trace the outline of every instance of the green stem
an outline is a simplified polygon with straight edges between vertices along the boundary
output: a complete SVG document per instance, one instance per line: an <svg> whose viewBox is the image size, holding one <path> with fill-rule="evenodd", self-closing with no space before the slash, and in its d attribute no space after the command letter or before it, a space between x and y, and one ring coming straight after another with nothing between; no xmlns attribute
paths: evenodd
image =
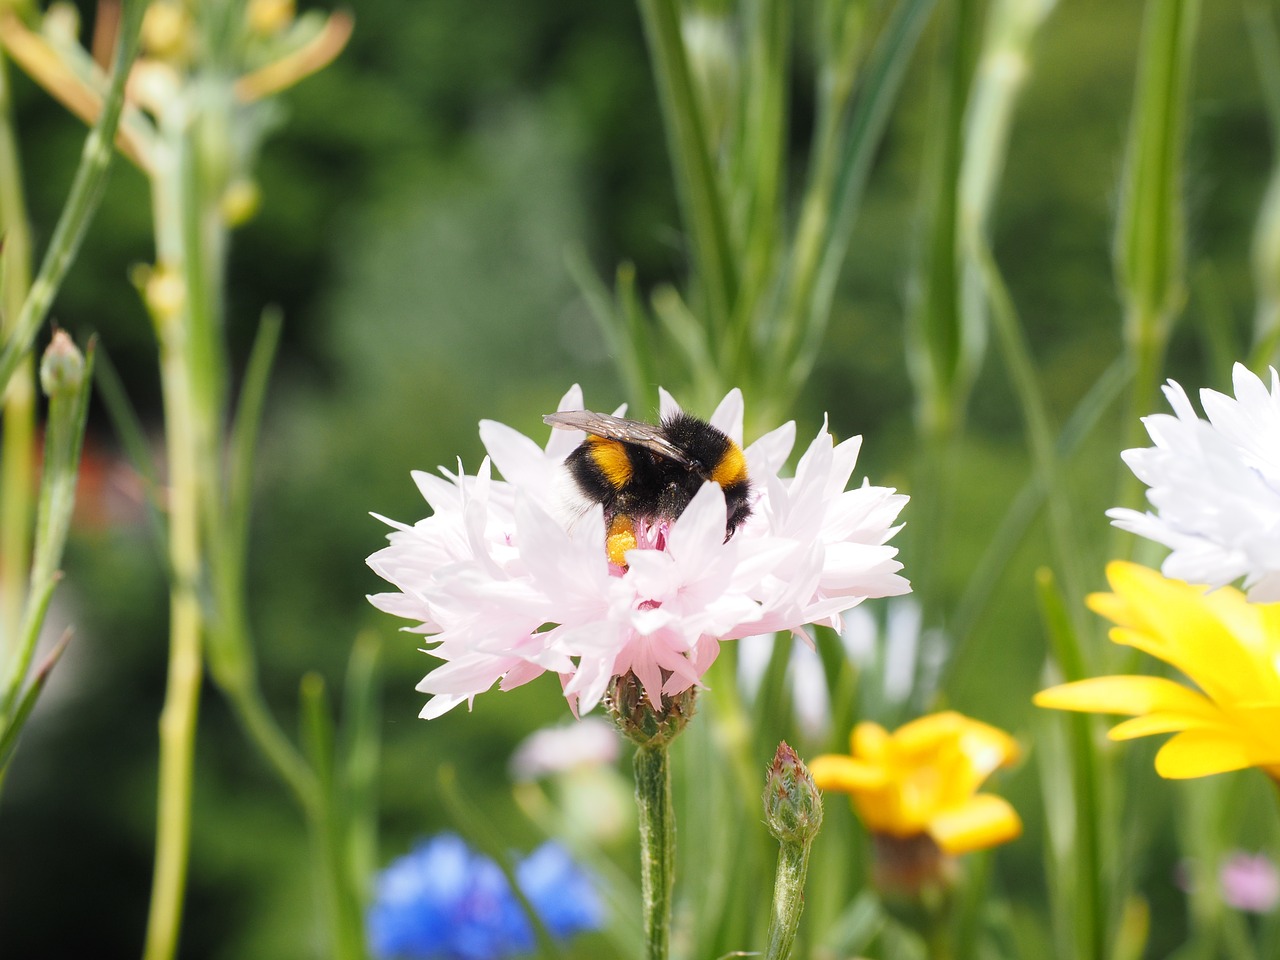
<svg viewBox="0 0 1280 960"><path fill-rule="evenodd" d="M312 821L321 815L324 800L314 772L275 721L256 687L235 688L219 686L228 699L245 734L259 750L293 794L302 812Z"/></svg>
<svg viewBox="0 0 1280 960"><path fill-rule="evenodd" d="M304 675L301 686L304 738L317 778L320 802L310 816L312 844L320 871L321 891L331 931L333 955L340 960L362 960L364 942L359 903L351 883L347 882L349 871L346 822L341 785L335 777L335 741L332 718L323 680L317 673Z"/></svg>
<svg viewBox="0 0 1280 960"><path fill-rule="evenodd" d="M1077 567L1084 552L1075 535L1078 528L1073 524L1069 500L1060 478L1061 472L1055 449L1055 438L1042 388L1011 298L989 249L983 242L975 241L969 249L981 274L1000 346L1022 413L1035 470L1046 493L1050 536L1057 567L1060 572L1077 633L1081 630L1078 600L1083 596L1083 579Z"/></svg>
<svg viewBox="0 0 1280 960"><path fill-rule="evenodd" d="M169 496L169 556L173 579L170 590L170 650L166 697L160 721L160 746L156 854L151 904L144 960L169 960L175 955L179 935L189 853L194 749L202 668L203 617L197 591L201 570L199 526L197 431L191 399L183 317L176 316L160 323L161 371L168 446Z"/></svg>
<svg viewBox="0 0 1280 960"><path fill-rule="evenodd" d="M34 423L35 395L34 368L30 358L23 358L4 395L3 448L0 464L0 585L0 657L5 645L13 643L21 623L23 598L26 591L26 571L31 549L31 520L34 504ZM0 51L0 235L4 236L3 265L0 269L0 312L5 339L10 338L30 285L31 239L23 187L7 62Z"/></svg>
<svg viewBox="0 0 1280 960"><path fill-rule="evenodd" d="M738 284L723 201L708 150L703 121L682 40L679 13L675 0L640 0L640 10L660 95L670 153L684 219L693 246L694 275L705 298L705 319L709 319L711 331L725 331Z"/></svg>
<svg viewBox="0 0 1280 960"><path fill-rule="evenodd" d="M634 758L634 768L641 848L641 879L645 946L644 960L667 960L669 952L670 926L674 880L674 814L672 804L668 746L664 744L649 746L638 746Z"/></svg>
<svg viewBox="0 0 1280 960"><path fill-rule="evenodd" d="M937 0L906 0L893 8L867 65L865 79L853 104L838 147L838 171L830 196L830 212L823 220L816 265L804 280L809 291L793 301L804 305L804 319L787 323L783 328L786 339L777 345L783 377L775 389L781 391L785 403L805 384L823 342L837 283L874 158L916 44Z"/></svg>
<svg viewBox="0 0 1280 960"><path fill-rule="evenodd" d="M765 956L767 960L786 960L790 957L804 903L804 885L808 870L811 842L796 842L782 841L780 845L775 880L772 913Z"/></svg>

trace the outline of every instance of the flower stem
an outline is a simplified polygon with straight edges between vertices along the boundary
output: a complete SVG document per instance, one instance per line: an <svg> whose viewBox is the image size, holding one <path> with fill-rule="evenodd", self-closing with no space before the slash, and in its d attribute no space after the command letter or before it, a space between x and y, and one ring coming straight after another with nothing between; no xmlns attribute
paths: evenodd
<svg viewBox="0 0 1280 960"><path fill-rule="evenodd" d="M169 477L169 556L171 569L170 656L165 702L160 719L160 746L156 853L151 901L144 960L167 960L175 955L180 927L190 841L192 782L195 738L202 669L202 614L196 588L200 572L198 452L196 448L197 429L181 319L177 316L160 325L162 386L164 395Z"/></svg>
<svg viewBox="0 0 1280 960"><path fill-rule="evenodd" d="M669 953L670 920L674 879L674 816L672 804L668 745L664 743L638 746L634 758L634 769L641 844L641 874L645 960L667 960Z"/></svg>
<svg viewBox="0 0 1280 960"><path fill-rule="evenodd" d="M767 960L789 960L804 904L804 885L807 874L811 842L781 841L776 871L772 913L765 956Z"/></svg>
<svg viewBox="0 0 1280 960"><path fill-rule="evenodd" d="M31 517L34 507L34 442L35 392L33 365L29 358L23 359L4 394L3 455L0 459L0 580L0 650L15 641L21 623L23 598L26 592L26 571L31 549ZM30 284L31 242L13 112L12 96L5 57L0 51L0 234L4 236L3 266L0 270L0 316L4 323L4 336L10 336Z"/></svg>

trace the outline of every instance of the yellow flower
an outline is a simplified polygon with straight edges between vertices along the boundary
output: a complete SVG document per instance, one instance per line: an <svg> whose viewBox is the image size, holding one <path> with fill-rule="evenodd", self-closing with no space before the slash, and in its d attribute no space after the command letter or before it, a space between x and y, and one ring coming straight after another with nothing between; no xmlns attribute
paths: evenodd
<svg viewBox="0 0 1280 960"><path fill-rule="evenodd" d="M851 755L818 756L809 767L819 788L849 793L855 810L871 833L903 841L927 835L945 855L956 855L1010 841L1021 833L1021 821L1011 806L998 796L976 792L986 778L998 768L1012 763L1019 753L1015 741L1005 732L952 711L931 714L908 723L891 734L876 723L861 722L851 734Z"/></svg>
<svg viewBox="0 0 1280 960"><path fill-rule="evenodd" d="M1111 641L1139 649L1173 666L1196 684L1199 690L1165 678L1145 676L1108 676L1082 680L1041 691L1033 700L1039 706L1088 712L1125 714L1133 717L1110 730L1112 740L1126 740L1150 734L1177 733L1156 754L1156 771L1165 778L1191 778L1256 766L1280 781L1280 604L1250 604L1239 591L1226 587L1212 591L1164 577L1157 572L1132 563L1111 562L1106 573L1114 593L1090 595L1088 607L1117 624L1110 632Z"/></svg>

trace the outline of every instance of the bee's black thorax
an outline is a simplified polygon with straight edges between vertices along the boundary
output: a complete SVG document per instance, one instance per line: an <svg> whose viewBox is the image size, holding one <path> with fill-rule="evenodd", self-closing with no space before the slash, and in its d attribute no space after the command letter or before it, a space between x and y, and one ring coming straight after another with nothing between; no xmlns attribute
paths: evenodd
<svg viewBox="0 0 1280 960"><path fill-rule="evenodd" d="M677 518L707 480L718 483L724 492L727 510L726 537L750 515L750 484L742 451L729 437L700 419L681 413L663 420L661 434L688 460L687 465L641 443L613 437L591 436L568 456L566 464L584 497L603 505L607 522L620 515L642 518Z"/></svg>

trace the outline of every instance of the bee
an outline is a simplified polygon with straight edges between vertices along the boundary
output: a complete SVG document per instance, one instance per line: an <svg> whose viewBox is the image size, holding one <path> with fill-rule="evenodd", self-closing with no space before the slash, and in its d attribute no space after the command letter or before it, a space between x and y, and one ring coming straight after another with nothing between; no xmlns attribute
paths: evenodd
<svg viewBox="0 0 1280 960"><path fill-rule="evenodd" d="M636 546L635 522L678 518L705 482L718 483L724 494L727 509L726 542L751 513L751 488L745 457L737 443L705 421L682 412L667 417L658 425L587 411L564 411L544 416L544 421L556 428L583 430L588 438L567 457L566 466L583 497L603 506L607 530L607 549L611 562L625 567L625 551Z"/></svg>

